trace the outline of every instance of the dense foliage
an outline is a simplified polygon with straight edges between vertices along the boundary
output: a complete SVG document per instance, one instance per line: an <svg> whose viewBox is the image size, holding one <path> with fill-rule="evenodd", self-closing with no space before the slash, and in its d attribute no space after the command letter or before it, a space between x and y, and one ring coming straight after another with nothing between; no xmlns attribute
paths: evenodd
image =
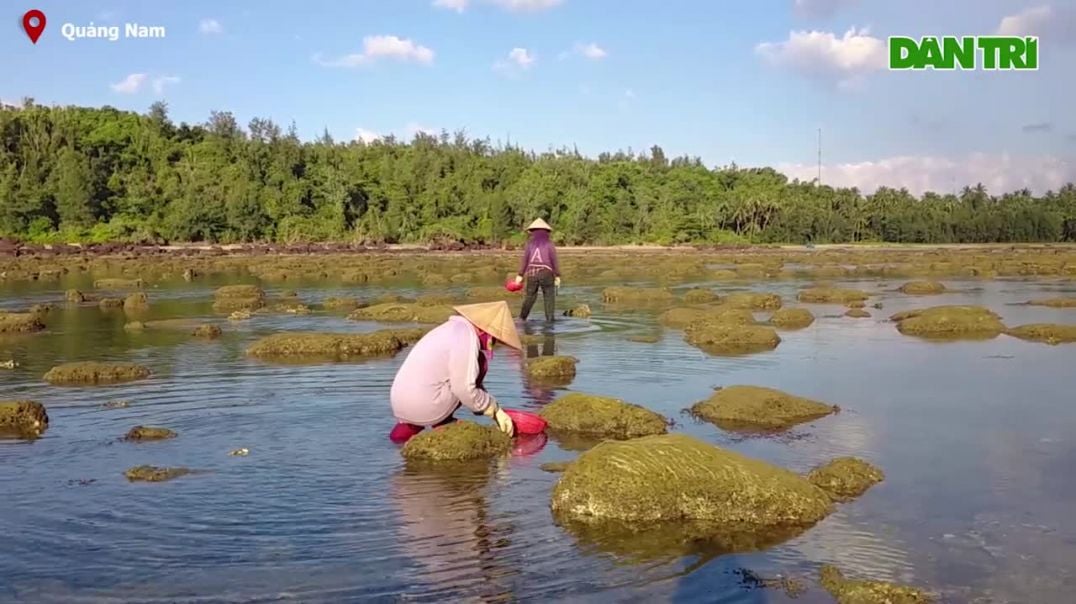
<svg viewBox="0 0 1076 604"><path fill-rule="evenodd" d="M644 155L620 152L587 159L572 149L537 154L444 132L439 136L419 134L409 142L388 138L372 143L335 143L328 134L307 144L269 120L253 119L244 132L230 113L214 111L205 125L172 124L163 103L155 103L144 116L111 108L45 107L28 100L21 106L0 108L0 234L36 241L284 241L425 242L445 239L471 243L492 243L519 238L521 227L539 215L554 224L559 242L573 244L721 242L842 242L875 240L928 243L1076 240L1076 186L1035 198L1026 190L992 197L979 185L952 196L929 193L918 199L904 190L882 189L867 197L855 190L791 181L773 169L708 168L695 158L668 159L657 145Z"/></svg>

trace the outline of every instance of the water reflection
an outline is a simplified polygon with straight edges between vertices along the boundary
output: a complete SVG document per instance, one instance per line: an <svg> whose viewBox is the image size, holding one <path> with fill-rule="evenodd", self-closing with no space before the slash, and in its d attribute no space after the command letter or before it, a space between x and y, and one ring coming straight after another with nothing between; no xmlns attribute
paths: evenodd
<svg viewBox="0 0 1076 604"><path fill-rule="evenodd" d="M522 365L526 360L542 356L556 356L556 337L552 325L544 325L540 328L527 323L524 327L525 355L521 362L521 372L523 384L524 396L540 407L552 402L556 397L556 388L552 387L549 380L537 380L529 376Z"/></svg>

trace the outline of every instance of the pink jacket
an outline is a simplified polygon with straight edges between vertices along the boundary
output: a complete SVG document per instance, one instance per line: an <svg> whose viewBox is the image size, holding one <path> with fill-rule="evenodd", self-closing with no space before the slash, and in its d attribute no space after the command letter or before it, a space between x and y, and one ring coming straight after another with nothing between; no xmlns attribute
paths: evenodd
<svg viewBox="0 0 1076 604"><path fill-rule="evenodd" d="M425 426L436 424L451 415L460 404L477 413L483 412L496 399L479 386L480 374L479 360L480 348L478 334L472 324L462 317L454 316L429 332L413 346L396 375L390 393L392 411L398 421Z"/></svg>

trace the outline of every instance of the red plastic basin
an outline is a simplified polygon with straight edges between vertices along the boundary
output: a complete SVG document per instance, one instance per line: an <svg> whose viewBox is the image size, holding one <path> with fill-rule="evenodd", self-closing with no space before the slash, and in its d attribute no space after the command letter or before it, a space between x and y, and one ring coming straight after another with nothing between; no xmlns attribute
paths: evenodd
<svg viewBox="0 0 1076 604"><path fill-rule="evenodd" d="M536 414L518 410L504 409L505 413L511 418L518 434L539 434L544 432L547 426L547 422L542 418Z"/></svg>

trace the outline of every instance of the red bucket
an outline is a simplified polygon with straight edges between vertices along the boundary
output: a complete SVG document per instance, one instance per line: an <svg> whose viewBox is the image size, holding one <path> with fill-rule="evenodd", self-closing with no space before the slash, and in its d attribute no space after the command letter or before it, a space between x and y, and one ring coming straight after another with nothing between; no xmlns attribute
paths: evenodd
<svg viewBox="0 0 1076 604"><path fill-rule="evenodd" d="M517 434L526 435L540 434L544 432L547 426L547 422L543 418L536 414L518 410L504 409L505 413L512 419Z"/></svg>
<svg viewBox="0 0 1076 604"><path fill-rule="evenodd" d="M505 288L510 292L518 292L523 289L523 283L518 283L512 278L505 281Z"/></svg>

